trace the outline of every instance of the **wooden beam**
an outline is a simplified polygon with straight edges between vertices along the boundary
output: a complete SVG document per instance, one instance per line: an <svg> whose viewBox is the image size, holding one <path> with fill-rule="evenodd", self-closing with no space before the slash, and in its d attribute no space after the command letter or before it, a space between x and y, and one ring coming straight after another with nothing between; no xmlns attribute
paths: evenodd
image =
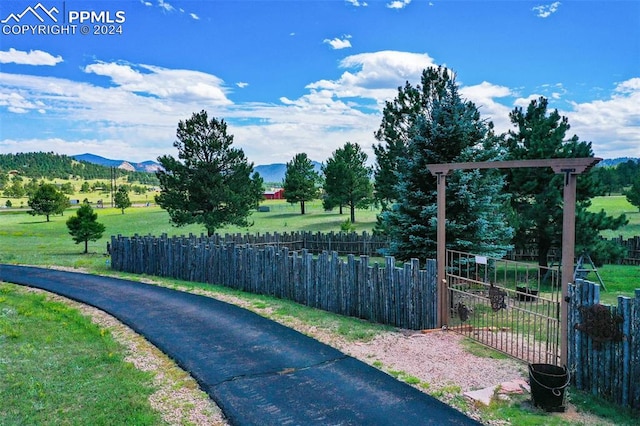
<svg viewBox="0 0 640 426"><path fill-rule="evenodd" d="M550 167L556 173L564 173L565 170L571 170L571 173L580 174L588 170L602 160L601 158L589 157L584 158L562 158L546 159L524 160L491 161L487 162L471 162L438 164L430 164L426 166L433 175L442 174L448 175L451 170L476 169L498 169L521 168L535 168Z"/></svg>

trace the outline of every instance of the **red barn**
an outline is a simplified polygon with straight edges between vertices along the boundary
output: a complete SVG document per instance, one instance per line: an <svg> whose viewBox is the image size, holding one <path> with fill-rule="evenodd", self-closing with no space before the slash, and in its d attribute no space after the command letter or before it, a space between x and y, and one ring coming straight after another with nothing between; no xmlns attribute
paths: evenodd
<svg viewBox="0 0 640 426"><path fill-rule="evenodd" d="M279 188L274 190L269 191L265 191L263 194L265 199L268 200L279 200L284 199L284 190L283 188Z"/></svg>

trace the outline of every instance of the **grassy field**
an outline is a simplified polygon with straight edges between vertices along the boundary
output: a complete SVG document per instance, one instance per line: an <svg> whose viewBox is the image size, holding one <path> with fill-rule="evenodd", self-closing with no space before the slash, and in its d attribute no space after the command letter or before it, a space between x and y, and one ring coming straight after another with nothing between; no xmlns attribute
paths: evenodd
<svg viewBox="0 0 640 426"><path fill-rule="evenodd" d="M124 216L119 209L109 208L95 208L99 221L105 225L106 229L103 239L89 243L90 256L81 256L82 247L73 243L65 223L69 216L74 215L74 209L67 210L63 216L55 215L50 217L50 222L46 222L44 216L29 216L25 211L17 209L0 209L0 262L39 265L55 265L77 267L99 267L105 260L101 258L106 252L106 244L111 235L160 235L164 233L171 235L187 235L191 233L199 235L205 232L203 226L195 225L177 228L171 225L168 214L157 206L149 207L134 207L126 209ZM310 203L307 207L308 214L300 215L297 205L291 205L282 201L266 201L261 204L270 207L270 213L254 212L251 217L254 225L248 228L230 227L219 230L220 233L242 233L289 232L307 230L326 232L339 232L341 224L349 217L346 211L340 216L337 211L325 212L319 202ZM371 210L357 210L354 227L356 231L371 230L375 223L377 211Z"/></svg>
<svg viewBox="0 0 640 426"><path fill-rule="evenodd" d="M66 196L71 200L77 200L82 201L86 198L90 203L94 204L99 200L103 200L104 206L111 205L110 191L94 191L83 193L79 192L81 186L84 181L72 181L60 179L54 179L50 180L43 180L47 183L60 184L71 183L77 192L71 195ZM28 197L14 198L7 198L0 193L0 209L6 206L6 202L10 201L13 208L28 208ZM129 197L133 204L145 204L148 202L153 202L154 197L157 192L150 191L145 194L136 194L133 192L129 192ZM98 183L108 186L108 179L95 179L85 181L91 185ZM118 178L116 182L116 186L129 184L125 178ZM144 186L136 183L132 185ZM24 184L27 180L25 179Z"/></svg>
<svg viewBox="0 0 640 426"><path fill-rule="evenodd" d="M0 425L68 424L103 425L119 424L156 425L164 424L158 413L149 406L148 397L153 392L151 376L134 368L132 364L124 362L122 349L105 330L92 323L77 311L57 302L48 301L43 294L27 293L17 286L0 283L0 402Z"/></svg>
<svg viewBox="0 0 640 426"><path fill-rule="evenodd" d="M592 204L589 210L595 212L603 210L608 214L616 217L622 214L625 214L629 222L625 227L615 231L603 231L601 235L607 238L617 237L621 235L625 238L628 238L640 235L640 213L639 209L632 205L627 201L625 196L619 195L614 196L596 197L592 200Z"/></svg>

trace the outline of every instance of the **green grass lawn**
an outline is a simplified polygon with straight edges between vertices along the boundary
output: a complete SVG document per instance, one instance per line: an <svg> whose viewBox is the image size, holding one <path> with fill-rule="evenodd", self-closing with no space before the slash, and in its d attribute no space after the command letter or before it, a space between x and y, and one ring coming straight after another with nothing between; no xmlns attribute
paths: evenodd
<svg viewBox="0 0 640 426"><path fill-rule="evenodd" d="M116 424L157 425L164 424L158 413L150 407L148 398L154 390L151 375L138 370L130 363L123 360L124 349L115 342L108 331L99 327L73 309L61 303L48 301L43 294L26 293L22 287L0 283L0 425L39 425L48 424L111 425Z"/></svg>
<svg viewBox="0 0 640 426"><path fill-rule="evenodd" d="M592 204L589 210L595 212L603 210L608 214L616 217L622 214L625 214L629 222L625 227L615 231L604 231L600 234L606 238L610 238L617 237L621 235L625 238L640 236L640 210L627 201L625 196L621 195L613 195L611 196L596 197L592 199Z"/></svg>

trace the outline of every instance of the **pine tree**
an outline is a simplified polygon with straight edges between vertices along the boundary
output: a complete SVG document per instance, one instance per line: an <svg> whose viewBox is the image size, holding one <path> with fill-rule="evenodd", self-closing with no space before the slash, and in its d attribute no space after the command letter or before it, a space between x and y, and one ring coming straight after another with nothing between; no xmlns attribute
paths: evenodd
<svg viewBox="0 0 640 426"><path fill-rule="evenodd" d="M178 150L178 159L167 155L157 158L163 169L156 173L160 184L161 192L156 198L156 202L169 213L172 222L177 226L198 223L206 228L208 235L213 235L216 229L228 224L243 226L249 226L248 218L252 209L256 209L263 196L262 179L259 174L253 172L253 164L248 162L243 151L232 147L233 135L227 134L227 125L225 120L213 118L209 120L206 111L201 111L185 121L179 121L175 146Z"/></svg>
<svg viewBox="0 0 640 426"><path fill-rule="evenodd" d="M407 120L413 123L408 132L406 151L398 160L395 204L381 215L381 224L392 240L390 253L401 259L436 257L436 245L437 182L428 169L427 164L500 160L499 137L494 135L491 125L483 122L474 104L461 100L455 80L448 70L440 68L423 73L423 85L436 89L429 92L429 97L421 103L422 107L415 115ZM497 257L503 256L510 247L509 242L513 229L507 224L506 209L507 198L502 191L504 184L502 176L495 170L462 171L458 170L447 177L447 224L446 228L447 248Z"/></svg>
<svg viewBox="0 0 640 426"><path fill-rule="evenodd" d="M84 243L84 253L88 253L88 241L96 241L102 237L105 227L102 223L97 222L97 215L88 203L83 203L77 211L75 216L70 217L66 222L69 232L76 244Z"/></svg>
<svg viewBox="0 0 640 426"><path fill-rule="evenodd" d="M407 81L404 87L399 87L395 100L386 102L380 127L375 133L375 138L381 142L373 147L376 158L376 164L374 170L374 186L376 200L380 203L383 210L385 210L398 200L396 188L398 180L399 159L406 157L408 146L410 142L410 132L419 116L430 113L434 103L446 94L446 88L453 76L446 68L426 68L421 75L421 83L414 87Z"/></svg>
<svg viewBox="0 0 640 426"><path fill-rule="evenodd" d="M355 208L367 208L373 201L373 187L370 180L371 170L366 166L367 156L357 144L346 142L343 148L337 149L322 168L325 178L324 187L326 194L323 204L324 208L330 210L337 206L340 206L340 214L342 214L342 207L346 206L350 208L350 222L355 224Z"/></svg>
<svg viewBox="0 0 640 426"><path fill-rule="evenodd" d="M291 162L287 162L283 187L284 191L284 196L289 203L300 203L301 215L305 215L305 203L317 198L319 193L318 186L320 179L319 173L315 171L313 164L306 153L300 153L295 155Z"/></svg>
<svg viewBox="0 0 640 426"><path fill-rule="evenodd" d="M517 248L527 248L533 242L538 252L538 263L542 266L547 266L549 253L552 247L562 247L562 213L564 176L553 172L550 168L525 168L511 170L508 174L508 189L512 196L512 207L519 220L514 241ZM509 158L515 160L563 158L585 158L594 156L590 142L580 141L576 135L566 140L566 133L570 128L567 117L561 117L557 110L547 112L548 100L542 97L529 103L526 111L519 107L511 111L510 118L516 130L510 130L506 142ZM594 256L613 257L619 256L619 250L612 246L604 246L598 242L600 231L606 229L616 229L628 222L623 214L616 218L607 215L602 211L598 213L588 212L591 197L604 194L605 189L595 178L596 174L589 173L577 176L576 207L576 251L586 250Z"/></svg>
<svg viewBox="0 0 640 426"><path fill-rule="evenodd" d="M640 176L639 176L628 191L625 191L624 195L626 196L627 201L636 207L640 210Z"/></svg>

